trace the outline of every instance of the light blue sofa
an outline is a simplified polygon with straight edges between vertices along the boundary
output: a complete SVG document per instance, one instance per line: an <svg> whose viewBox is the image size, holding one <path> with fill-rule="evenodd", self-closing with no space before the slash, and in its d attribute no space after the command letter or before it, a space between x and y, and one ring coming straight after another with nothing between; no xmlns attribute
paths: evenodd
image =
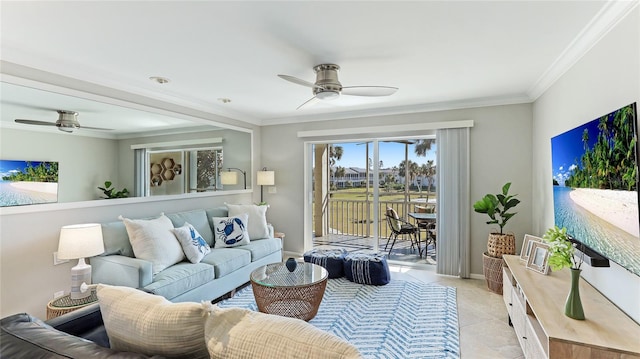
<svg viewBox="0 0 640 359"><path fill-rule="evenodd" d="M151 262L135 257L123 221L102 224L102 228L105 251L102 255L89 259L92 266L92 282L133 287L155 294L161 295L174 302L213 300L233 290L249 281L250 272L263 265L282 261L282 243L280 238L273 238L273 228L269 225L270 238L252 239L249 244L230 248L212 248L210 253L206 255L200 263L192 263L186 260L171 266L153 276ZM187 222L194 226L208 244L212 246L214 242L211 217L228 217L227 207L219 207L170 214L166 214L176 228Z"/></svg>

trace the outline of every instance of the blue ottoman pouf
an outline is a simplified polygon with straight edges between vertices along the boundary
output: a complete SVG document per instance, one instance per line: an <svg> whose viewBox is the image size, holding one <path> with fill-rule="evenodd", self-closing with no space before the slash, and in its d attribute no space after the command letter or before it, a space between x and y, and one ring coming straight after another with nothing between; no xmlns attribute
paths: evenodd
<svg viewBox="0 0 640 359"><path fill-rule="evenodd" d="M303 254L304 261L322 266L328 271L328 278L339 278L344 276L344 266L343 262L346 255L347 251L343 249L314 249Z"/></svg>
<svg viewBox="0 0 640 359"><path fill-rule="evenodd" d="M344 260L344 270L346 278L351 281L360 284L383 285L388 284L391 278L389 269L385 255L376 253L372 254L358 253L351 253L346 256Z"/></svg>

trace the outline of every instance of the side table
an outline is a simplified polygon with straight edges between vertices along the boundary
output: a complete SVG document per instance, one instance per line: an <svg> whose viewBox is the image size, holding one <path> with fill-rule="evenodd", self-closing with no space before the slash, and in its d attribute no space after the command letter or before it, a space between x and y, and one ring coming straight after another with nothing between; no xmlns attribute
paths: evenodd
<svg viewBox="0 0 640 359"><path fill-rule="evenodd" d="M59 297L50 301L47 305L46 313L47 315L47 320L57 317L63 314L68 313L81 308L98 301L95 287L91 287L91 295L87 297L79 299L71 299L69 294Z"/></svg>

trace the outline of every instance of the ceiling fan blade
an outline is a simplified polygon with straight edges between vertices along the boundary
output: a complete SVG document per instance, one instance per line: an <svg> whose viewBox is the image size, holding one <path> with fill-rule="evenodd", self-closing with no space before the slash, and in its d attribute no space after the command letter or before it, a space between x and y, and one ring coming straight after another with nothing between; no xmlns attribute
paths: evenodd
<svg viewBox="0 0 640 359"><path fill-rule="evenodd" d="M393 94L399 89L395 87L381 86L349 86L347 87L342 87L341 93L342 95L359 96L388 96Z"/></svg>
<svg viewBox="0 0 640 359"><path fill-rule="evenodd" d="M310 107L321 101L321 100L316 97L318 96L314 96L299 106L298 106L296 110L298 110L304 107Z"/></svg>
<svg viewBox="0 0 640 359"><path fill-rule="evenodd" d="M313 88L324 89L323 87L317 86L313 83L294 77L293 76L278 74L277 76L281 78L290 82L304 86Z"/></svg>
<svg viewBox="0 0 640 359"><path fill-rule="evenodd" d="M24 119L15 119L15 122L18 123L32 125L54 126L56 126L56 123L54 122L50 122L34 120Z"/></svg>
<svg viewBox="0 0 640 359"><path fill-rule="evenodd" d="M83 126L78 127L81 129L94 130L103 130L110 131L114 129L104 128L95 127Z"/></svg>

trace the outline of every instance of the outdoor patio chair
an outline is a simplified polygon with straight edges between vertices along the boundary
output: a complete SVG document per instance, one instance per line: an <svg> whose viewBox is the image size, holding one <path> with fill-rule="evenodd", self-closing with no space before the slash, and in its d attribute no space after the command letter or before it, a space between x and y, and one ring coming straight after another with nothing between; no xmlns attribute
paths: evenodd
<svg viewBox="0 0 640 359"><path fill-rule="evenodd" d="M415 250L414 243L418 246L418 252L421 253L420 246L418 240L418 229L419 228L400 218L395 210L391 207L387 207L386 212L386 216L388 225L391 232L388 238L387 242L385 246L385 251L389 243L393 238L393 241L389 250L389 256L399 236L403 238L408 235L411 242L411 248Z"/></svg>

